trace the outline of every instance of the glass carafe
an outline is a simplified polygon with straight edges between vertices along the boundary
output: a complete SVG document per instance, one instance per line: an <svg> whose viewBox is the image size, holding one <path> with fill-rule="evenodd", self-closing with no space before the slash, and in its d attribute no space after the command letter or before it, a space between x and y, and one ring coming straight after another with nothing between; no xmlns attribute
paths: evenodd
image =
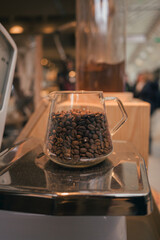
<svg viewBox="0 0 160 240"><path fill-rule="evenodd" d="M115 97L104 97L103 92L97 91L61 91L59 92L54 92L49 95L51 102L50 113L48 123L47 131L44 148L44 151L50 159L59 164L69 167L85 167L92 166L103 161L113 150L111 135L113 135L127 119L127 115L123 106L123 105L119 99ZM109 129L108 124L105 105L105 101L116 101L119 107L122 114L122 118L112 130Z"/></svg>
<svg viewBox="0 0 160 240"><path fill-rule="evenodd" d="M77 90L101 90L105 92L120 92L124 91L124 82L125 60L125 11L126 7L125 0L76 0L77 8L76 14L77 18L76 39L76 71L77 73L76 80L77 78L76 87Z"/></svg>

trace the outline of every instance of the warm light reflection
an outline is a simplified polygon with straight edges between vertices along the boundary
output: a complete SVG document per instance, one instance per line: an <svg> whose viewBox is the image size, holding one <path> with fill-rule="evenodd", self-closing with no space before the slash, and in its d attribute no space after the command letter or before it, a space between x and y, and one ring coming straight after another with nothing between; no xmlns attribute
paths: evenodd
<svg viewBox="0 0 160 240"><path fill-rule="evenodd" d="M44 58L42 59L41 60L41 64L42 66L46 66L48 63L48 59Z"/></svg>
<svg viewBox="0 0 160 240"><path fill-rule="evenodd" d="M21 26L19 25L16 25L12 26L9 30L9 32L12 34L20 34L24 32L24 28Z"/></svg>
<svg viewBox="0 0 160 240"><path fill-rule="evenodd" d="M42 90L40 93L41 98L42 97L46 97L48 95L48 91L46 90Z"/></svg>
<svg viewBox="0 0 160 240"><path fill-rule="evenodd" d="M49 81L55 81L57 77L57 69L51 69L53 70L49 70L46 74L46 80Z"/></svg>
<svg viewBox="0 0 160 240"><path fill-rule="evenodd" d="M54 29L54 27L52 26L46 26L42 28L42 32L46 34L48 34L53 33Z"/></svg>
<svg viewBox="0 0 160 240"><path fill-rule="evenodd" d="M75 77L76 76L76 72L74 71L70 71L69 73L69 77Z"/></svg>
<svg viewBox="0 0 160 240"><path fill-rule="evenodd" d="M66 192L59 194L62 196L68 196L70 194L68 193L64 193Z"/></svg>

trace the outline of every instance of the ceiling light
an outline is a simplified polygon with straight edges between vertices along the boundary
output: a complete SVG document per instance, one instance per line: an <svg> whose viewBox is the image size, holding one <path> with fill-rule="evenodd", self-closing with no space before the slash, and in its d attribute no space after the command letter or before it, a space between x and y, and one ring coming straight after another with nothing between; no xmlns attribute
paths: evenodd
<svg viewBox="0 0 160 240"><path fill-rule="evenodd" d="M20 25L15 25L13 26L9 29L9 32L12 34L20 34L24 32L24 28Z"/></svg>
<svg viewBox="0 0 160 240"><path fill-rule="evenodd" d="M52 26L46 26L42 27L42 32L45 34L50 34L54 32L55 28Z"/></svg>

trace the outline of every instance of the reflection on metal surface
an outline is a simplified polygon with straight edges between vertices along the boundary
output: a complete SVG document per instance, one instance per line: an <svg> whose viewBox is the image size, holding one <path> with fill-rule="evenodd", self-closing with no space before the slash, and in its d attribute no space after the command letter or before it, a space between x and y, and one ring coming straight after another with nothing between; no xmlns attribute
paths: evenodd
<svg viewBox="0 0 160 240"><path fill-rule="evenodd" d="M118 141L114 142L114 152L117 154L112 154L104 161L97 166L84 169L72 169L61 167L48 159L44 154L42 144L38 139L30 139L14 147L8 152L1 154L0 159L0 177L10 176L9 181L0 181L0 209L36 213L41 213L51 215L108 215L112 216L125 215L144 215L151 212L151 196L144 162L130 143Z"/></svg>

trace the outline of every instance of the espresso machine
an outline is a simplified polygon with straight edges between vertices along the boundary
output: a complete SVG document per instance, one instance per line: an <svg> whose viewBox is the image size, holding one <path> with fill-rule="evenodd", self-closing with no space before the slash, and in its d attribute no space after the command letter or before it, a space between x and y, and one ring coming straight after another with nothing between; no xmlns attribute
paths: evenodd
<svg viewBox="0 0 160 240"><path fill-rule="evenodd" d="M37 138L27 138L0 153L0 229L1 239L14 240L50 239L59 240L65 239L104 240L121 240L132 239L127 237L128 233L128 225L135 233L135 222L128 224L127 216L141 217L152 213L152 204L151 193L144 161L132 144L124 141L113 141L114 151L103 162L93 167L82 169L73 169L61 167L50 160L43 152L43 142ZM11 87L17 52L16 47L13 41L2 26L0 24L0 39L2 48L5 53L9 50L9 60L4 59L8 62L5 75L2 68L0 74L5 77L1 92L1 114L5 96L9 99L9 92L7 92ZM7 85L8 80L9 87L3 87ZM1 60L4 61L2 56Z"/></svg>

